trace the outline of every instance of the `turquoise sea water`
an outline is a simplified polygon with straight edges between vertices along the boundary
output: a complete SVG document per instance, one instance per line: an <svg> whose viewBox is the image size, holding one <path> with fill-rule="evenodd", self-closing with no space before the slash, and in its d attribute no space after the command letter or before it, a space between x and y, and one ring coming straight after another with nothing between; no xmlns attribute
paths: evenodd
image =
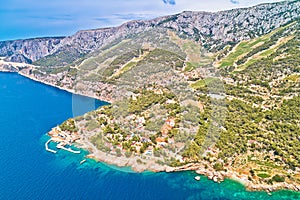
<svg viewBox="0 0 300 200"><path fill-rule="evenodd" d="M44 143L48 138L45 133L58 124L73 116L72 105L74 99L70 93L32 81L17 74L5 73L0 73L0 194L0 200L13 199L117 199L199 199L229 200L234 199L238 200L245 199L268 199L272 200L283 199L300 199L300 193L288 191L281 191L275 192L270 196L264 192L247 192L241 184L228 180L220 184L211 181L204 177L198 182L194 180L195 172L163 173L133 173L127 168L122 169L90 160L81 165L79 164L86 152L77 155L62 151L56 154L45 152ZM78 97L77 99L83 106L76 114L90 110L92 99ZM88 106L83 105L87 102Z"/></svg>

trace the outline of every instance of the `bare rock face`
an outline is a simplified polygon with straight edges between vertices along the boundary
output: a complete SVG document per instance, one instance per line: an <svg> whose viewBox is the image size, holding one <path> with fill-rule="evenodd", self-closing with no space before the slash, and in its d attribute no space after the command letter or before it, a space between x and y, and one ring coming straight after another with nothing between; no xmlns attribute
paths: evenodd
<svg viewBox="0 0 300 200"><path fill-rule="evenodd" d="M299 17L300 15L300 1L287 1L283 2L270 4L264 4L249 8L231 10L213 13L203 12L184 12L178 15L171 16L171 18L168 18L166 23L162 24L164 26L186 34L192 37L202 39L202 42L212 45L217 41L226 42L236 42L265 34L276 28L277 28Z"/></svg>
<svg viewBox="0 0 300 200"><path fill-rule="evenodd" d="M31 63L44 57L50 55L56 55L64 51L76 60L79 56L84 55L102 47L111 42L117 39L122 39L149 29L163 28L175 30L180 35L202 42L209 50L213 51L220 48L229 43L235 43L245 39L249 39L261 35L265 34L293 20L296 20L300 15L300 1L286 1L281 3L264 4L249 8L237 9L213 13L205 12L185 12L175 15L160 17L152 20L138 21L130 21L118 27L79 31L75 34L71 36L63 38L41 38L0 42L0 56L5 56L8 61ZM65 62L60 63L65 64Z"/></svg>
<svg viewBox="0 0 300 200"><path fill-rule="evenodd" d="M5 59L6 61L17 62L22 63L26 63L31 64L32 62L31 60L26 57L22 54L18 53L14 53L14 54Z"/></svg>
<svg viewBox="0 0 300 200"><path fill-rule="evenodd" d="M79 31L75 34L71 36L64 38L61 42L56 48L56 50L61 50L66 47L70 47L75 48L82 53L87 53L100 48L104 45L109 43L118 38L124 38L129 35L141 32L152 26L150 21L132 21L124 24L118 27L108 28L104 28L91 30L87 30Z"/></svg>
<svg viewBox="0 0 300 200"><path fill-rule="evenodd" d="M37 60L50 54L55 47L60 43L63 38L64 37L59 37L61 38L39 38L22 40L6 41L0 42L0 56L6 56L8 61L29 63Z"/></svg>

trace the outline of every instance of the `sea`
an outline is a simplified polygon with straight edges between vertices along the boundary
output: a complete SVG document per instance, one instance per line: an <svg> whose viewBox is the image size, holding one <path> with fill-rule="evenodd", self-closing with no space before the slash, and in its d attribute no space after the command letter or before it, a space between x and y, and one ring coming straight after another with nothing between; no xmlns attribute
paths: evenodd
<svg viewBox="0 0 300 200"><path fill-rule="evenodd" d="M53 127L74 116L80 115L107 103L69 93L65 91L30 80L15 73L0 73L0 200L16 199L21 200L33 199L66 200L71 199L89 200L105 199L114 200L146 200L151 199L174 200L179 199L202 200L264 200L284 199L289 200L300 199L300 193L285 190L273 192L271 196L264 192L249 192L239 183L228 179L221 183L215 183L202 176L200 181L194 180L195 172L157 173L149 172L135 173L129 168L121 168L92 160L88 160L82 164L80 163L88 152L82 150L80 154L74 154L62 150L55 154L45 150L45 143L49 138L46 134ZM49 145L54 148L53 144Z"/></svg>

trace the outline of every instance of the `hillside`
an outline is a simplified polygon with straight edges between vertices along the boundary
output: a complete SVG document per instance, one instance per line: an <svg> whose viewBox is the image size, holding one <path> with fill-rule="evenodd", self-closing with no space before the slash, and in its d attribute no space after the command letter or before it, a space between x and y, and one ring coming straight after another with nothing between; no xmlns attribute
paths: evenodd
<svg viewBox="0 0 300 200"><path fill-rule="evenodd" d="M183 37L188 37L200 42L211 51L220 50L224 45L234 43L268 33L272 30L290 21L299 17L299 1L287 1L283 2L270 4L264 4L249 8L232 10L214 13L202 12L184 12L179 14L157 18L152 20L144 21L132 21L124 24L118 27L79 31L72 36L56 38L47 38L23 40L9 41L0 42L0 56L7 57L7 61L24 62L30 63L35 61L37 65L57 66L62 66L108 44L117 39L121 40L130 36L149 29L164 28L172 30L178 33Z"/></svg>
<svg viewBox="0 0 300 200"><path fill-rule="evenodd" d="M111 104L76 118L67 120L48 133L54 141L65 145L74 143L90 152L89 157L121 166L130 166L137 171L151 170L160 171L196 170L199 174L204 174L215 181L220 181L227 177L240 180L250 189L259 189L272 190L284 188L300 191L300 139L298 135L300 128L299 92L300 72L299 48L300 36L300 1L287 1L278 3L258 5L250 8L229 10L215 13L197 12L184 12L176 15L157 18L149 21L132 21L117 27L104 29L81 31L70 37L12 41L0 43L1 60L0 67L2 71L14 71L39 81L78 93L109 101ZM33 64L17 64L7 61L21 61Z"/></svg>

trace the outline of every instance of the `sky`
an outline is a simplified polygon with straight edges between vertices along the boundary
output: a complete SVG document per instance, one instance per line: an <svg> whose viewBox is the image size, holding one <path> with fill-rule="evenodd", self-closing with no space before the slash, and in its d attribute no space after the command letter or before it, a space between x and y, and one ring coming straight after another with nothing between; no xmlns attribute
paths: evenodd
<svg viewBox="0 0 300 200"><path fill-rule="evenodd" d="M62 36L71 35L75 33L79 30L91 29L105 27L117 26L127 21L132 20L151 19L160 16L174 14L189 10L196 11L208 11L212 12L241 7L248 7L262 3L277 2L281 0L108 0L19 0L0 0L0 41L6 40L32 38L33 37Z"/></svg>

